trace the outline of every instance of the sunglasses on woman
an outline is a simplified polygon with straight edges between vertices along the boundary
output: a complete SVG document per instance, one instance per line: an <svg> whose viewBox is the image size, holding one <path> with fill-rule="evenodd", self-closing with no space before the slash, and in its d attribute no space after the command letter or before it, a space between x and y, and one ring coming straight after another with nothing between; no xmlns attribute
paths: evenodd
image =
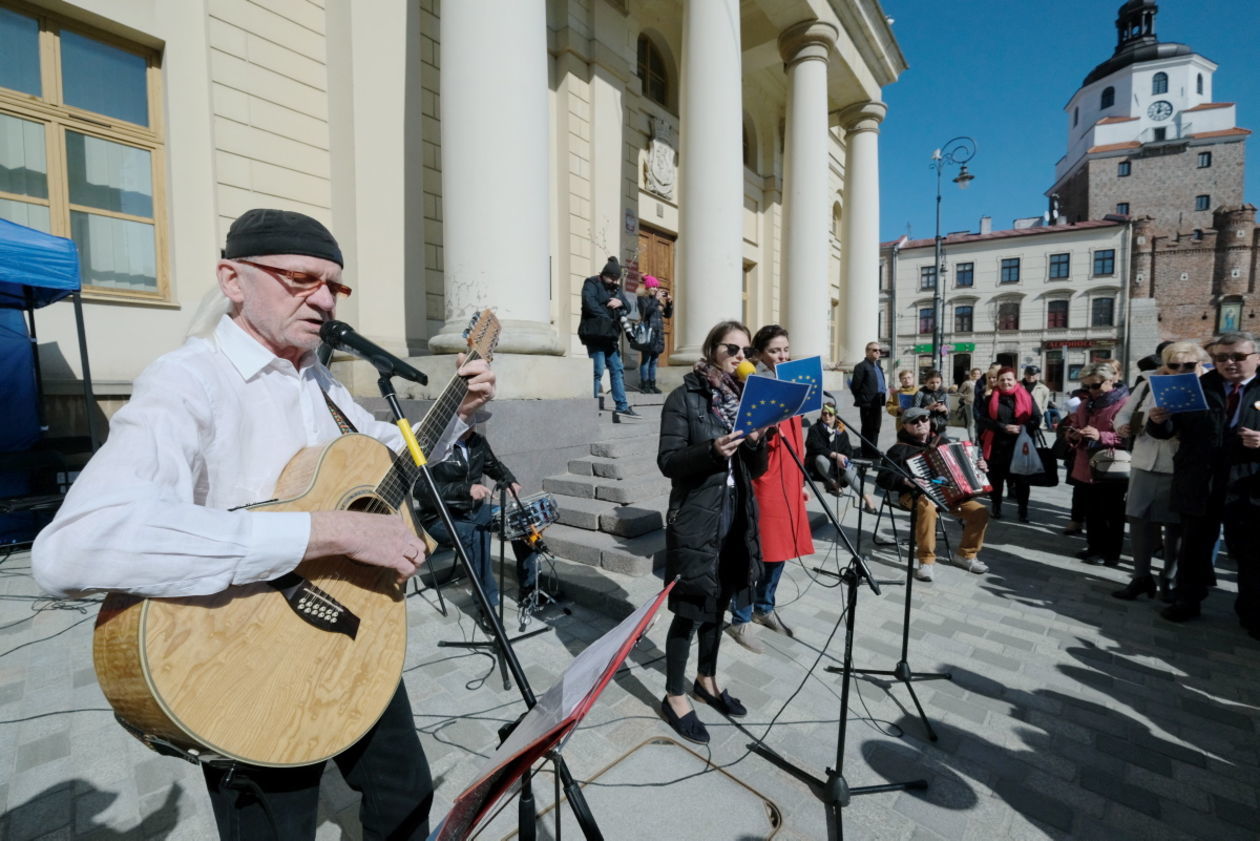
<svg viewBox="0 0 1260 841"><path fill-rule="evenodd" d="M1081 383L1082 387L1089 390L1097 390L1102 388L1103 384L1102 382L1096 382L1092 383Z"/></svg>
<svg viewBox="0 0 1260 841"><path fill-rule="evenodd" d="M755 352L754 348L750 347L742 347L737 344L731 343L720 343L718 347L723 348L729 356L734 356L742 351L743 355L747 358L752 356Z"/></svg>
<svg viewBox="0 0 1260 841"><path fill-rule="evenodd" d="M1169 370L1192 371L1196 369L1198 364L1197 362L1185 362L1181 363L1169 363L1164 366Z"/></svg>

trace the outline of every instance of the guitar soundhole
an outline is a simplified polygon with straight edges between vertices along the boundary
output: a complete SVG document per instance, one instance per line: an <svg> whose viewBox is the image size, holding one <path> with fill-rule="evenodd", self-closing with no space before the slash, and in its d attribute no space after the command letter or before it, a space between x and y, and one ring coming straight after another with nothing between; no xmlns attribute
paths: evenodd
<svg viewBox="0 0 1260 841"><path fill-rule="evenodd" d="M395 513L394 509L387 503L379 497L371 495L365 495L353 499L345 508L345 510L379 514L391 514Z"/></svg>

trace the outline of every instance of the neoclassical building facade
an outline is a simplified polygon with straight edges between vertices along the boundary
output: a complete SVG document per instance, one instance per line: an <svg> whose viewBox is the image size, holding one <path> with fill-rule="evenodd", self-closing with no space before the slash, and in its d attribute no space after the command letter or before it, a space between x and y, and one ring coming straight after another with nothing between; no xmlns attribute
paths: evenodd
<svg viewBox="0 0 1260 841"><path fill-rule="evenodd" d="M301 210L326 222L342 242L354 294L337 313L378 343L439 371L464 344L461 333L471 313L493 306L504 327L499 352L503 397L574 397L589 393L589 364L576 337L581 282L614 254L627 266L630 285L644 272L661 277L678 302L667 349L672 365L690 364L710 324L729 317L788 326L796 348L839 364L858 360L878 311L878 133L885 111L881 93L907 66L878 0L373 0L281 0L260 4L234 0L77 0L0 0L0 38L30 65L0 81L0 216L77 239L84 258L87 328L97 392L122 399L146 362L181 343L192 314L213 285L213 264L231 220L252 206ZM73 319L54 306L41 323L41 355L51 384L75 379ZM356 391L373 394L374 384L351 367L346 373Z"/></svg>

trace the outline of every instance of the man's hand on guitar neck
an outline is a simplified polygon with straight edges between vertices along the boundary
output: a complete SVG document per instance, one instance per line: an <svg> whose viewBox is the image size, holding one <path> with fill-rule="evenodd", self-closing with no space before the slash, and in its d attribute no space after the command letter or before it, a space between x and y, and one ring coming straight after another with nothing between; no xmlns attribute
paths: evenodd
<svg viewBox="0 0 1260 841"><path fill-rule="evenodd" d="M398 572L399 583L403 583L416 573L425 559L425 545L422 539L405 526L398 517L352 511L311 512L311 531L304 559L342 555L358 562L392 569Z"/></svg>
<svg viewBox="0 0 1260 841"><path fill-rule="evenodd" d="M467 386L467 393L463 399L457 412L465 423L472 424L476 412L486 403L494 398L496 375L483 358L465 363L465 354L460 354L457 359L457 374L464 379Z"/></svg>

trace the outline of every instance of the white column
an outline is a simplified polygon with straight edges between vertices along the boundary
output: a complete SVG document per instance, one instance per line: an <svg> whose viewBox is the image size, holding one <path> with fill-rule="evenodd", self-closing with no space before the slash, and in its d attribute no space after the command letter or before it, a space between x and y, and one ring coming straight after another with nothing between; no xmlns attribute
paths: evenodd
<svg viewBox="0 0 1260 841"><path fill-rule="evenodd" d="M670 363L686 364L699 358L704 335L719 320L740 318L743 277L742 250L743 176L742 151L742 80L739 0L687 0L684 10L680 110L680 195L678 287L680 293L676 303L678 341Z"/></svg>
<svg viewBox="0 0 1260 841"><path fill-rule="evenodd" d="M785 156L783 275L787 293L784 325L789 332L794 356L822 355L826 364L831 354L828 340L830 309L828 269L829 257L829 180L827 60L838 33L833 25L811 20L789 28L780 35L779 48L785 62L788 79Z"/></svg>
<svg viewBox="0 0 1260 841"><path fill-rule="evenodd" d="M842 296L845 309L839 344L842 350L842 365L848 369L863 359L865 344L878 338L879 274L879 235L878 128L887 110L882 102L869 101L848 106L839 113L840 123L845 129L846 147L845 172L845 199L842 224Z"/></svg>
<svg viewBox="0 0 1260 841"><path fill-rule="evenodd" d="M442 62L440 82L443 204L445 323L441 332L429 342L435 352L454 352L466 347L461 334L471 313L493 306L503 326L499 352L535 354L561 354L563 349L550 323L548 85L545 0L461 0L443 4L440 25Z"/></svg>

